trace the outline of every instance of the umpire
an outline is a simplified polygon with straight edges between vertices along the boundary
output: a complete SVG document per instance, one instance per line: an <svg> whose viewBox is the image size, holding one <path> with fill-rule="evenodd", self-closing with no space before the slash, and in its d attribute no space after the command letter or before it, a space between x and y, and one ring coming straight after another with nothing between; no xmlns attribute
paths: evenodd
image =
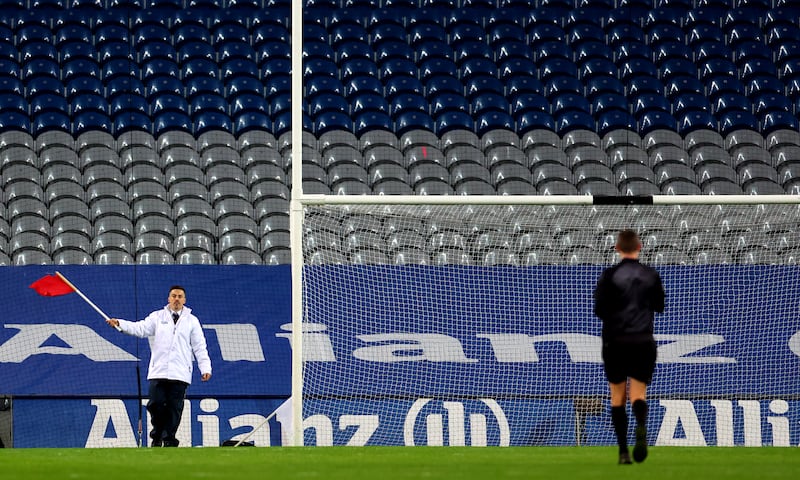
<svg viewBox="0 0 800 480"><path fill-rule="evenodd" d="M636 422L635 443L633 459L640 463L647 457L647 435L646 428L648 408L646 401L646 390L652 379L656 361L657 349L653 334L654 312L663 313L665 305L665 294L661 279L656 270L638 262L642 242L634 230L623 230L618 235L615 247L621 258L619 263L604 270L600 276L594 293L595 313L602 321L602 354L605 372L610 390L611 416L619 447L619 464L631 464L627 443L628 417L625 404L629 397Z"/></svg>

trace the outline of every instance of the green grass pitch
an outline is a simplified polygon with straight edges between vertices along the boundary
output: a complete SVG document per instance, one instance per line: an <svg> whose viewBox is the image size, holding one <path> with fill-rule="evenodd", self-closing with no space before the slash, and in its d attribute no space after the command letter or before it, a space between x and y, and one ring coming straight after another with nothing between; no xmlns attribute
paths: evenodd
<svg viewBox="0 0 800 480"><path fill-rule="evenodd" d="M625 479L651 480L674 479L684 480L701 479L800 479L800 448L727 448L719 447L697 448L664 447L651 449L649 458L642 464L616 465L616 447L514 447L510 448L430 447L375 447L231 448L139 449L0 449L0 471L3 479L73 479L132 480L161 479L313 479L336 480L451 479L464 480L527 479Z"/></svg>

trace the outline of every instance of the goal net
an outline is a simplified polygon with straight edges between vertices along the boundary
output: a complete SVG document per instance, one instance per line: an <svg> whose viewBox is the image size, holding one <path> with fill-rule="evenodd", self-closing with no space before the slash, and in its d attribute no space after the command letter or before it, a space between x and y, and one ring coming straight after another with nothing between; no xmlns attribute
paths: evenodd
<svg viewBox="0 0 800 480"><path fill-rule="evenodd" d="M618 205L592 197L486 198L488 205L471 198L415 198L411 205L389 197L320 197L302 203L302 311L295 313L294 329L302 328L302 375L293 379L293 395L301 397L304 445L611 445L615 443L601 358L601 322L593 314L593 290L601 270L617 261L613 247L618 230L633 227L643 239L642 261L654 266L662 276L667 296L666 312L655 319L659 361L649 393L649 442L654 445L796 445L800 442L800 406L796 378L800 355L798 206L796 197L686 197L627 198Z"/></svg>

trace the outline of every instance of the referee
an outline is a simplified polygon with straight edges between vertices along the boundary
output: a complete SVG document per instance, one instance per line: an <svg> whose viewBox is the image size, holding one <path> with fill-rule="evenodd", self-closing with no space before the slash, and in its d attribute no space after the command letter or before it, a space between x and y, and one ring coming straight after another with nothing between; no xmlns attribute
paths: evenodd
<svg viewBox="0 0 800 480"><path fill-rule="evenodd" d="M646 401L646 389L652 378L656 362L657 348L653 334L654 312L664 312L665 295L660 276L653 268L639 263L638 259L641 249L641 241L634 230L623 230L618 235L615 247L621 258L619 263L604 270L600 276L594 293L595 313L602 321L602 354L605 372L610 389L611 416L619 447L619 464L631 464L627 443L628 416L626 409L626 401L629 397L636 421L635 442L632 459L640 463L647 457L647 436L646 427L648 408Z"/></svg>

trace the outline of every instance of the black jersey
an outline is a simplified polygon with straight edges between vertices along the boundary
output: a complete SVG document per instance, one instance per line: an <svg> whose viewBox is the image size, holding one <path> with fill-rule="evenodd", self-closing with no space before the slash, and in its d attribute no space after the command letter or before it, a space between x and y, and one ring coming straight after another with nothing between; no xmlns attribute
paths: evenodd
<svg viewBox="0 0 800 480"><path fill-rule="evenodd" d="M656 270L633 259L624 259L617 264L604 270L599 279L594 293L595 301L595 313L603 322L603 340L652 340L654 312L664 312L665 295L661 279Z"/></svg>

